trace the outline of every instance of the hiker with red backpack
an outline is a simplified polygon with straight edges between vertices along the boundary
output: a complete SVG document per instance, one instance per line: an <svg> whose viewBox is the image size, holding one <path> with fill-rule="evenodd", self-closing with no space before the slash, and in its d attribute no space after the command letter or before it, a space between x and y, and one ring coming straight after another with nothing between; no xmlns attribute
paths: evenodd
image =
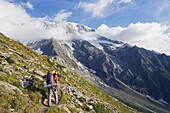
<svg viewBox="0 0 170 113"><path fill-rule="evenodd" d="M46 80L46 84L43 84L45 85L43 86L48 88L48 105L50 108L51 104L51 96L53 95L51 95L53 91L55 102L56 105L58 102L58 96L57 91L59 91L59 82L58 81L59 79L56 72L54 71L50 72L52 71L48 71L47 75L45 75L46 77L45 76Z"/></svg>

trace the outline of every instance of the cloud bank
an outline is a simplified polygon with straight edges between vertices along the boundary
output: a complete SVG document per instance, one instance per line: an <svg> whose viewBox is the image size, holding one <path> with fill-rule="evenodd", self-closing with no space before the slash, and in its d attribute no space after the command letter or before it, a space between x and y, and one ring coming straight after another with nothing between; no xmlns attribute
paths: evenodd
<svg viewBox="0 0 170 113"><path fill-rule="evenodd" d="M111 39L118 40L128 43L132 45L136 45L142 47L152 50L154 50L162 53L166 53L170 55L170 50L169 46L170 40L170 33L168 33L169 28L170 27L166 25L162 25L159 23L154 23L156 22L150 23L139 23L141 22L135 24L131 24L127 27L114 27L110 28L106 25L104 25L104 24L99 27L98 26L97 33L98 35L107 36L105 37L110 37Z"/></svg>
<svg viewBox="0 0 170 113"><path fill-rule="evenodd" d="M63 27L63 23L60 21L66 21L68 17L73 13L69 12L66 12L62 11L56 14L57 15L53 18L46 17L40 18L34 18L32 17L28 14L27 13L24 8L25 6L13 3L3 0L1 0L0 3L0 15L1 13L0 20L0 32L4 33L4 34L17 40L22 40L20 41L29 40L37 40L45 38L49 38L66 39L69 37L66 33ZM58 26L52 25L53 23L50 21L52 20L54 22L59 22L61 23L56 25ZM54 27L52 27L48 26L50 25Z"/></svg>
<svg viewBox="0 0 170 113"><path fill-rule="evenodd" d="M78 8L82 8L85 12L91 13L93 17L100 18L102 18L110 15L114 13L119 12L119 11L125 3L126 4L127 4L131 2L131 0L98 0L100 1L92 2L82 2L80 1L78 5Z"/></svg>
<svg viewBox="0 0 170 113"><path fill-rule="evenodd" d="M25 10L22 5L15 4L4 0L1 0L0 3L0 32L1 32L7 36L13 38L13 39L22 41L27 40L32 40L30 41L36 40L53 38L60 39L64 40L63 39L67 40L71 39L75 36L72 34L67 33L65 29L65 23L67 22L67 18L69 18L72 14L72 12L61 11L55 14L56 15L52 18L48 17L38 18L34 18L29 15ZM150 23L142 23L138 22L140 23L131 23L129 26L125 27L110 27L104 24L103 24L97 28L96 32L87 33L85 32L79 35L79 38L85 39L94 38L97 36L104 36L115 40L119 40L128 43L132 45L136 45L142 47L152 50L159 51L157 52L165 53L170 55L170 37L169 26L154 22ZM127 0L121 0L121 2L125 1L125 3L129 1Z"/></svg>
<svg viewBox="0 0 170 113"><path fill-rule="evenodd" d="M170 55L170 48L169 43L170 45L170 39L169 26L165 25L162 25L159 23L154 22L150 23L141 23L139 22L134 24L132 23L127 27L108 27L107 25L103 24L97 28L96 32L92 33L85 33L80 35L81 38L85 39L90 40L98 36L104 36L111 39L116 40L122 41L129 44L133 45L137 45L137 46L146 48L147 49L157 51L155 52L165 53L169 55ZM89 38L86 37L91 37Z"/></svg>

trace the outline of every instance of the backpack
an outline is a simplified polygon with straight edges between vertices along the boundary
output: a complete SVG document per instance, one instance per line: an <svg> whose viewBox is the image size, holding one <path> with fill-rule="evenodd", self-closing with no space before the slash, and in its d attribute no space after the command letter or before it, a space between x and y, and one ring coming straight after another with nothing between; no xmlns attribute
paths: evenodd
<svg viewBox="0 0 170 113"><path fill-rule="evenodd" d="M47 74L46 84L47 83L48 84L52 84L52 75L49 71Z"/></svg>

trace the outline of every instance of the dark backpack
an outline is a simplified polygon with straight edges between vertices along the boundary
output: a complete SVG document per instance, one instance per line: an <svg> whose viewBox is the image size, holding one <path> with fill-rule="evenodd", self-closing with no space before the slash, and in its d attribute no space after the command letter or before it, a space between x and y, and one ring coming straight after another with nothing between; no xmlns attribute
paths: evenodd
<svg viewBox="0 0 170 113"><path fill-rule="evenodd" d="M48 84L52 84L52 75L49 71L47 74L46 84L47 83Z"/></svg>

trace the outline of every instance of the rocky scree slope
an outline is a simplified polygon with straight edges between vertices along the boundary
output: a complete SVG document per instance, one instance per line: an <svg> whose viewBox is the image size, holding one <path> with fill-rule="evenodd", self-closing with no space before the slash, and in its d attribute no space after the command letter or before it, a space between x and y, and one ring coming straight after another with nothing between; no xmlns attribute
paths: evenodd
<svg viewBox="0 0 170 113"><path fill-rule="evenodd" d="M44 56L39 55L30 49L26 47L20 43L12 40L6 37L2 34L0 34L0 111L5 113L6 112L14 112L21 113L25 112L28 113L34 112L38 113L50 113L54 112L61 113L75 113L79 112L84 113L116 113L120 112L123 113L134 112L138 112L125 105L116 99L110 96L85 80L73 73L68 71L66 68L56 63L51 59ZM59 93L60 101L58 105L53 104L50 108L46 107L47 103L47 89L43 87L43 76L47 71L48 69L55 70L59 73L61 88L61 92Z"/></svg>

